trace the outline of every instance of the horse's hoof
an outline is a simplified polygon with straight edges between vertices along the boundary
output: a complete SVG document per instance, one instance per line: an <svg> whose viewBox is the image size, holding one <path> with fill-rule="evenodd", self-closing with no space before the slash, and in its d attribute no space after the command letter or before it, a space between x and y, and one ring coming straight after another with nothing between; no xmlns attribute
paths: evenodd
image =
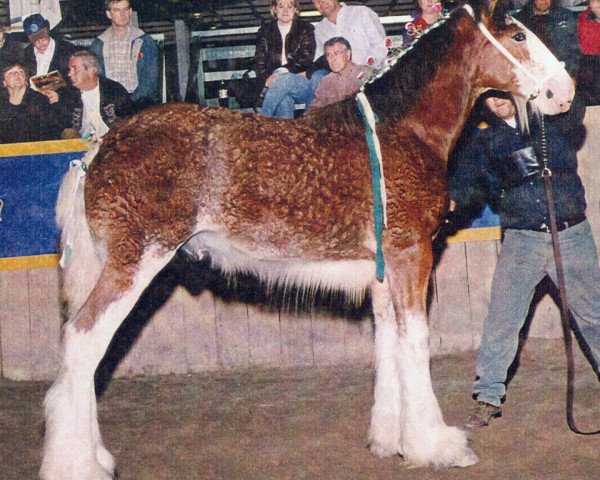
<svg viewBox="0 0 600 480"><path fill-rule="evenodd" d="M457 460L454 466L463 468L471 466L479 463L479 459L470 447L465 447L462 452L462 453Z"/></svg>
<svg viewBox="0 0 600 480"><path fill-rule="evenodd" d="M371 441L369 444L369 449L372 454L380 458L385 458L397 455L399 455L398 447L391 447L382 443L378 442Z"/></svg>

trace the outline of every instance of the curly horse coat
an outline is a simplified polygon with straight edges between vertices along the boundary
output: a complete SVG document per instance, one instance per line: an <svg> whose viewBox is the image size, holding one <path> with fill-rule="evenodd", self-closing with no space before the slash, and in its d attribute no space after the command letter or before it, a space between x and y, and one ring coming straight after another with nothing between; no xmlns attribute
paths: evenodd
<svg viewBox="0 0 600 480"><path fill-rule="evenodd" d="M380 457L401 454L410 465L465 466L478 462L462 430L445 424L430 382L426 292L432 264L431 238L446 207L446 160L478 95L489 87L534 99L542 113L554 114L569 109L574 86L564 69L534 35L505 14L507 9L473 2L470 7L457 9L438 27L424 34L387 72L364 89L379 121L377 129L384 161L388 222L382 241L386 261L384 281L376 280L374 221L368 147L354 99L317 111L298 121L279 120L192 105L172 104L148 110L116 126L105 138L86 175L71 171L63 181L57 210L64 248L72 248L73 258L62 269L62 285L67 314L63 335L61 370L45 401L46 429L41 475L46 480L105 480L115 478L115 460L102 443L97 417L93 375L114 334L145 288L184 243L200 258L205 257L226 273L246 272L256 275L268 285L344 291L358 303L368 289L371 295L375 325L376 375L369 438L371 452Z"/></svg>

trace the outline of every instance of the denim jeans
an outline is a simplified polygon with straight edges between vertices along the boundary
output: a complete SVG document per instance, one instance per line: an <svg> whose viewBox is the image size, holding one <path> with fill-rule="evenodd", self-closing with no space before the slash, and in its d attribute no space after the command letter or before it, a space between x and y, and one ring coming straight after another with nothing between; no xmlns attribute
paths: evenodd
<svg viewBox="0 0 600 480"><path fill-rule="evenodd" d="M316 89L320 81L328 72L325 70L317 70L309 79L301 75L290 73L283 74L274 79L265 96L262 106L260 110L260 115L283 118L294 118L294 105L297 103L304 103L307 107L314 98Z"/></svg>
<svg viewBox="0 0 600 480"><path fill-rule="evenodd" d="M484 323L476 370L477 377L472 390L478 400L499 406L506 390L505 382L508 370L517 352L520 332L526 318L536 286L547 273L557 285L555 263L550 233L508 229L505 233L493 279L489 311ZM567 298L573 317L597 364L600 359L600 274L596 246L587 220L577 225L558 233L563 262Z"/></svg>

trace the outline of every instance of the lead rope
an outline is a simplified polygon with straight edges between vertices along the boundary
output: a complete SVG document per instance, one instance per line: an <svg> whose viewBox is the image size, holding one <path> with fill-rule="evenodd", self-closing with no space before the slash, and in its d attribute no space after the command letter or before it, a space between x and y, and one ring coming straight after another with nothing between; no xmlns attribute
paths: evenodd
<svg viewBox="0 0 600 480"><path fill-rule="evenodd" d="M541 114L541 137L542 161L543 167L542 174L548 206L550 229L556 268L560 302L561 300L561 317L565 349L567 360L566 414L567 424L572 432L582 435L595 435L600 433L600 430L582 432L575 423L573 415L574 393L574 371L573 348L572 342L570 312L567 299L562 258L556 221L551 181L552 173L548 166L548 155L544 116Z"/></svg>

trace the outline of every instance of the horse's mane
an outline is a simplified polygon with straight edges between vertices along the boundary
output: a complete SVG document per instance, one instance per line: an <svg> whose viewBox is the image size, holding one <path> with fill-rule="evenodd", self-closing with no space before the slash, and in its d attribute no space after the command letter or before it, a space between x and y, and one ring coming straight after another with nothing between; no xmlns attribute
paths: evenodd
<svg viewBox="0 0 600 480"><path fill-rule="evenodd" d="M402 119L410 110L436 73L440 65L454 43L454 38L457 31L457 24L462 17L469 14L465 9L458 7L445 18L424 32L405 49L388 57L392 66L381 76L364 85L364 91L378 117L380 122L395 121ZM351 97L338 103L309 111L307 117L326 126L337 125L346 130L354 131L363 128L363 121L358 112L355 99ZM494 10L491 20L494 28L501 29L506 25L506 16L508 12L508 1L500 0ZM482 15L489 15L489 5L487 0L469 0L468 4L472 7L476 23L481 20Z"/></svg>

